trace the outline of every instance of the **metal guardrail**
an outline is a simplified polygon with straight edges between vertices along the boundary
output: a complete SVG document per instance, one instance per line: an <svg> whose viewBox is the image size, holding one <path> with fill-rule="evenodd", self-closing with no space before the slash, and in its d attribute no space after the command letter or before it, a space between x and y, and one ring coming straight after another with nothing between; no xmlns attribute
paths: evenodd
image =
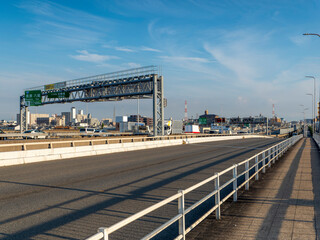
<svg viewBox="0 0 320 240"><path fill-rule="evenodd" d="M47 145L46 148L50 149L55 148L55 145L59 145L59 149L63 143L67 147L76 147L78 143L87 143L88 146L108 144L122 143L127 142L142 142L146 141L167 140L174 140L181 139L186 141L191 138L201 138L205 137L224 136L242 136L238 134L236 135L231 135L223 134L225 135L218 134L220 135L206 134L198 134L194 135L171 135L167 136L147 137L140 137L112 138L94 139L80 140L58 141L49 141L25 143L0 144L0 148L13 147L17 147L21 146L20 151L24 151L28 150L28 146L41 146L43 150L43 145ZM38 136L38 134L32 134L27 137L34 136ZM44 134L40 136L45 136ZM83 144L80 146L84 146Z"/></svg>
<svg viewBox="0 0 320 240"><path fill-rule="evenodd" d="M293 145L302 138L302 135L298 135L285 140L257 154L214 175L191 187L184 190L179 190L178 193L123 220L109 227L102 227L98 229L98 233L89 237L85 240L101 240L99 239L109 240L110 234L141 218L142 217L174 201L178 200L178 214L156 229L141 239L145 240L150 239L166 229L174 223L178 222L179 233L175 240L185 239L186 234L188 233L210 214L214 211L216 211L216 218L221 219L221 213L220 209L222 204L233 195L233 201L237 201L238 190L243 187L248 191L250 180L252 179L259 180L259 172L265 173L267 167L269 167ZM185 195L212 181L214 181L215 188L212 192L189 207L185 209ZM214 203L208 211L197 220L188 226L186 226L186 214L190 213L195 209L207 201ZM220 177L231 172L233 177L222 185L220 185ZM238 173L239 168L240 166L245 167L243 171ZM225 191L230 187L231 191Z"/></svg>

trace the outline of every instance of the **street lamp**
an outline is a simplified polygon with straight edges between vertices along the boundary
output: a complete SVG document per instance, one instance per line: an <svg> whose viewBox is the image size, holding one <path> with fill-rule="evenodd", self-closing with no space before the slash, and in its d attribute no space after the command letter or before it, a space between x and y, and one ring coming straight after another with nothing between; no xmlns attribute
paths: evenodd
<svg viewBox="0 0 320 240"><path fill-rule="evenodd" d="M314 81L314 90L313 99L313 103L317 102L316 101L316 80L314 76L306 76L306 78L312 78ZM312 109L313 125L313 132L315 132L315 113L316 111L314 107L315 104L314 104Z"/></svg>
<svg viewBox="0 0 320 240"><path fill-rule="evenodd" d="M312 97L312 110L314 109L313 94L309 93L306 93L306 95L308 95ZM312 120L313 132L315 132L314 125L314 112L312 111Z"/></svg>
<svg viewBox="0 0 320 240"><path fill-rule="evenodd" d="M312 33L305 33L302 35L312 35L320 37L320 34Z"/></svg>
<svg viewBox="0 0 320 240"><path fill-rule="evenodd" d="M306 77L313 78L314 80L314 104L316 108L316 99L315 84L315 78L312 76L308 76ZM314 33L303 33L304 36L309 36L307 35L316 36L320 37L320 34ZM319 90L319 103L320 101L320 88ZM315 112L313 108L314 114L316 117L316 109ZM320 125L318 128L318 132L320 132ZM315 130L316 129L312 130L315 131ZM314 125L313 128L315 125L314 123ZM320 118L320 116L318 117ZM320 119L318 120L320 121Z"/></svg>
<svg viewBox="0 0 320 240"><path fill-rule="evenodd" d="M308 108L304 108L304 105L303 104L299 105L303 107L303 113L302 111L303 115L304 122L303 120L304 125L303 123L304 128L303 133L304 131L304 137L307 137L306 120L305 119L305 111L309 109Z"/></svg>

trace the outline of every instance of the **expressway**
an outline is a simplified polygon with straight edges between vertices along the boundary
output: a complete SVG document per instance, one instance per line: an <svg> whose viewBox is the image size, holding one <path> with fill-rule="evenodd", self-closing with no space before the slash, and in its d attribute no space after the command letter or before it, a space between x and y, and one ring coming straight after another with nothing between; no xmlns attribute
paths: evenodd
<svg viewBox="0 0 320 240"><path fill-rule="evenodd" d="M279 139L263 139L257 138L182 145L170 147L95 156L6 167L0 168L0 239L83 239L95 233L98 227L107 227L121 220L174 194L180 189L185 189L218 172L257 153L279 141ZM177 213L177 208L174 204L142 219L119 232L113 234L111 239L132 239L139 238L152 230ZM213 185L207 187L187 197L190 204L212 189Z"/></svg>

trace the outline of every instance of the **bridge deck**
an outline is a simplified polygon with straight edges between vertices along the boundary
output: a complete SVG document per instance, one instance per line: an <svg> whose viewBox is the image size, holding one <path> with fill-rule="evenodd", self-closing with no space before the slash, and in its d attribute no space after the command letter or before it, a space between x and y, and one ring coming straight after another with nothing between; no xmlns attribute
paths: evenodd
<svg viewBox="0 0 320 240"><path fill-rule="evenodd" d="M230 203L229 207L222 212L222 219L217 221L213 215L200 224L199 228L189 234L188 239L261 239L320 239L320 156L318 148L312 139L308 138L304 138L299 142L279 161L272 167L273 169L262 176L262 179L253 184L250 190L243 193L235 203Z"/></svg>

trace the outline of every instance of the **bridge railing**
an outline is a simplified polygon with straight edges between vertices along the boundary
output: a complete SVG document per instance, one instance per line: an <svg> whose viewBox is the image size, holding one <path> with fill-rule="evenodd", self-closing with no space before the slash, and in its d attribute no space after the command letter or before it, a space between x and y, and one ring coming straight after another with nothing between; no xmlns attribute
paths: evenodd
<svg viewBox="0 0 320 240"><path fill-rule="evenodd" d="M313 138L319 147L320 147L320 137L319 133L314 133L313 136Z"/></svg>
<svg viewBox="0 0 320 240"><path fill-rule="evenodd" d="M6 151L24 151L28 150L32 147L32 150L39 149L49 149L65 147L88 146L108 144L124 143L131 142L141 142L163 140L175 140L179 139L186 140L193 138L213 137L218 136L240 136L239 134L235 135L225 134L195 134L193 135L171 135L167 136L147 137L116 137L104 138L90 139L80 140L58 141L54 141L54 139L51 141L45 140L37 142L24 142L20 143L0 144L0 152L4 152L6 148L11 150ZM46 134L28 134L30 135L22 134L14 134L17 135L22 136L25 138L37 138L41 137L45 138ZM13 150L11 149L16 148Z"/></svg>
<svg viewBox="0 0 320 240"><path fill-rule="evenodd" d="M178 234L174 239L185 239L185 236L210 214L215 211L216 218L221 219L221 206L228 198L233 197L233 201L237 201L238 192L243 186L247 190L249 189L250 181L254 179L258 181L260 172L265 173L267 167L268 168L292 146L303 137L301 135L297 135L285 140L259 153L212 176L195 185L183 190L179 190L176 194L129 217L109 227L100 227L97 233L86 239L87 240L91 240L110 239L110 235L116 231L152 212L160 208L177 200L178 204L177 215L141 239L151 239L178 221ZM210 193L189 207L185 209L185 195L214 180L214 190ZM192 211L204 203L210 201L211 205L203 215L186 227L186 214L192 214ZM220 184L220 179L226 175L231 175L232 177L222 184Z"/></svg>

